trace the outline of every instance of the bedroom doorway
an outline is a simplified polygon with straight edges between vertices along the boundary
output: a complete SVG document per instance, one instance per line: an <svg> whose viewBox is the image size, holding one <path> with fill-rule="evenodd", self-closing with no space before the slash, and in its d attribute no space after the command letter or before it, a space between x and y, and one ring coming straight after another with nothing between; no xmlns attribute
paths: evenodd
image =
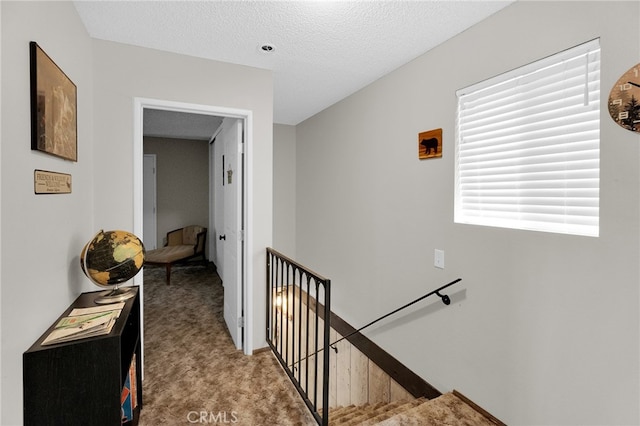
<svg viewBox="0 0 640 426"><path fill-rule="evenodd" d="M180 103L169 101L136 98L134 112L134 234L143 235L144 220L143 215L143 117L145 109L152 109L187 113L200 114L237 119L245 136L244 144L245 148L244 161L250 163L251 147L251 135L250 128L252 121L252 115L251 111L212 106ZM251 321L251 311L247 306L252 306L251 275L247 273L246 269L253 261L251 256L252 230L246 226L237 232L244 236L240 257L237 261L239 266L238 289L235 293L237 298L237 304L244 316L242 322L244 326L238 346L246 355L253 352ZM250 192L250 179L246 176L251 174L250 168L246 166L243 170L242 186L238 190L238 196L244 202ZM243 202L240 214L244 217L242 223L251 223L252 212L248 203ZM143 275L139 274L134 280L134 284L140 286L141 300L144 300ZM144 304L141 303L141 320L143 320ZM144 322L141 323L142 339L144 339Z"/></svg>

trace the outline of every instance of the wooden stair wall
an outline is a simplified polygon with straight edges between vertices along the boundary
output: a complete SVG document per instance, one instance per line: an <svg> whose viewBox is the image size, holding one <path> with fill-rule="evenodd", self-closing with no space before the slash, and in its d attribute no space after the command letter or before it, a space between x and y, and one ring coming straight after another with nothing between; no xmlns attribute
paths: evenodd
<svg viewBox="0 0 640 426"><path fill-rule="evenodd" d="M329 407L383 403L413 399L412 395L401 385L350 342L346 339L336 344L337 354L333 350L330 358L329 401ZM343 337L332 328L331 341L333 342Z"/></svg>
<svg viewBox="0 0 640 426"><path fill-rule="evenodd" d="M419 397L434 398L441 395L438 391L362 334L358 333L339 342L335 345L337 352L330 348L329 395L329 407L385 403L410 400ZM298 298L302 297L302 306L306 311L307 294L296 286L291 286L285 300L282 304L286 327L281 330L276 330L275 339L282 337L285 344L289 366L298 358L298 354L293 352L293 336L298 337L300 332L304 343L306 336L306 315L303 315L301 329L298 323ZM330 342L334 342L356 330L332 312ZM309 306L312 312L323 313L323 306L318 306L315 298L309 297ZM310 388L316 390L319 403L322 392L320 380L314 388L313 375L309 374ZM315 315L309 315L310 341L315 339ZM302 369L300 373L301 381L305 381L307 364L303 361L295 367ZM318 377L322 378L322 352L319 352ZM308 359L310 371L317 355L312 355ZM324 322L320 317L317 330L323 330ZM304 359L307 355L306 348L302 348L300 359ZM313 400L313 390L308 397ZM291 320L294 314L297 321ZM314 352L312 347L308 353Z"/></svg>

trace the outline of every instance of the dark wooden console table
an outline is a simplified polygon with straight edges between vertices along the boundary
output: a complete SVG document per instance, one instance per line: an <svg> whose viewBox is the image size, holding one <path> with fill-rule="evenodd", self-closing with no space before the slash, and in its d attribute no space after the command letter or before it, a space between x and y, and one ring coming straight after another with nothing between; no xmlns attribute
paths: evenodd
<svg viewBox="0 0 640 426"><path fill-rule="evenodd" d="M50 345L41 345L44 340L54 328L60 319L66 316L75 308L99 306L93 302L102 292L82 293L60 317L23 355L24 425L81 426L118 426L122 425L121 408L121 395L135 354L135 368L137 405L133 420L123 424L137 425L142 404L140 321L140 308L138 288L133 286L136 295L128 300L109 334Z"/></svg>

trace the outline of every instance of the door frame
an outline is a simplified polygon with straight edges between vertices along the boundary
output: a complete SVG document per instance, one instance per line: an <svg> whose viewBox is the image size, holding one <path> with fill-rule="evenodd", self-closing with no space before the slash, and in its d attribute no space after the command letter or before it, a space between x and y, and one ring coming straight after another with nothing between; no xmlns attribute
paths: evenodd
<svg viewBox="0 0 640 426"><path fill-rule="evenodd" d="M242 296L242 303L244 314L243 350L246 355L251 355L253 351L253 268L254 261L253 250L253 201L253 112L249 110L207 105L177 102L173 101L135 97L134 102L133 169L133 232L137 235L143 235L143 112L145 108L179 112L202 114L223 117L237 118L242 120L245 138L244 143L243 195L243 212L245 225L242 270L244 281ZM141 341L144 342L144 304L143 271L134 277L133 284L140 286L141 334Z"/></svg>

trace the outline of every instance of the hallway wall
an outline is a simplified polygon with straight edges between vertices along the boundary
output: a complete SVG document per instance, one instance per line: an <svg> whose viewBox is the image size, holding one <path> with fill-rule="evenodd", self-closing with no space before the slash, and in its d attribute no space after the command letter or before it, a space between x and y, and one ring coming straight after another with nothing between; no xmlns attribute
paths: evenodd
<svg viewBox="0 0 640 426"><path fill-rule="evenodd" d="M332 279L332 307L337 314L356 327L460 276L464 281L448 290L453 302L448 308L438 300L426 301L364 333L442 392L457 389L510 425L627 425L640 423L639 343L640 281L640 135L622 129L609 118L606 106L609 89L620 75L638 62L640 55L640 2L541 2L519 1L296 127L296 257L300 262ZM600 237L594 238L454 224L453 220L456 90L598 37L602 47L601 100ZM419 161L416 135L434 128L443 128L443 158ZM445 250L445 270L434 268L434 249Z"/></svg>
<svg viewBox="0 0 640 426"><path fill-rule="evenodd" d="M296 149L295 126L274 124L273 129L274 138L273 142L274 160L273 194L274 198L273 206L274 210L273 217L273 248L291 258L295 258L295 232L296 226L295 221L296 206L295 208L296 194Z"/></svg>
<svg viewBox="0 0 640 426"><path fill-rule="evenodd" d="M0 195L2 210L0 226L2 230L0 287L1 299L1 366L0 370L2 425L18 425L22 423L22 355L76 297L80 292L98 290L81 272L79 256L83 247L95 234L93 207L94 194L93 187L93 78L91 41L71 2L2 2L1 1L2 113L0 176L2 184ZM69 161L30 149L30 70L29 41L35 41L67 75L77 87L77 162ZM63 173L72 175L72 190L70 194L34 195L34 169Z"/></svg>

